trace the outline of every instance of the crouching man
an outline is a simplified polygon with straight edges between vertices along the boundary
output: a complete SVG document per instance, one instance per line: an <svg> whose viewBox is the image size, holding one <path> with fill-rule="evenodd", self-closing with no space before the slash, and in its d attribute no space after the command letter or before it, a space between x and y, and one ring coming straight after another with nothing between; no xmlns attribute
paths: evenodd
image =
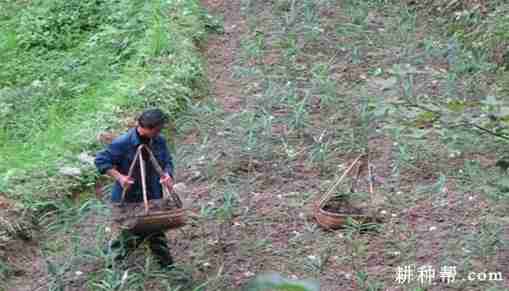
<svg viewBox="0 0 509 291"><path fill-rule="evenodd" d="M129 167L134 159L138 146L143 144L149 147L166 175L160 177L150 161L149 153L143 148L141 155L145 162L145 175L148 199L162 199L162 184L164 184L171 190L173 186L173 161L164 138L160 133L167 121L167 116L159 109L151 109L144 112L139 116L137 126L116 138L103 150L96 154L95 164L99 173L108 175L116 180L112 190L111 197L112 202L120 202L123 190L126 189L125 202L143 202L141 175L139 166L134 168L131 177L128 177ZM109 250L114 252L116 262L121 261L144 241L148 242L151 250L158 260L162 268L173 268L173 259L170 253L164 231L159 231L148 233L135 233L130 230L123 230L118 238L111 243Z"/></svg>

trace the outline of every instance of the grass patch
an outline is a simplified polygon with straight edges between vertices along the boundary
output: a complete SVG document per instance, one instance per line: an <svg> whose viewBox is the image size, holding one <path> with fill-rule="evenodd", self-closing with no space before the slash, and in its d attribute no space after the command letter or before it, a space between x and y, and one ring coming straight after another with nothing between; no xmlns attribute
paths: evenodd
<svg viewBox="0 0 509 291"><path fill-rule="evenodd" d="M100 253L108 238L104 228L92 229L90 219L105 219L104 204L94 199L93 187L98 176L95 167L79 160L78 155L85 152L93 156L102 145L97 136L102 132L122 133L135 114L148 107L159 107L168 113L176 124L195 100L205 95L207 91L204 65L199 49L200 43L206 39L208 31L219 27L219 22L204 11L197 0L185 1L163 1L159 0L139 1L128 0L106 1L51 0L47 1L1 1L0 22L0 122L0 191L36 213L36 219L46 232L39 242L48 272L48 289L59 290L73 283L76 272L108 259ZM113 290L123 275L90 270L90 277L77 280L92 289ZM128 281L136 281L131 290L143 288L144 281L154 277L147 269L139 276L128 276ZM82 173L76 177L63 176L59 170L64 166L79 168ZM0 262L0 276L8 280L12 272L8 263ZM81 235L85 228L98 235L85 242ZM168 290L174 287L174 283L162 282ZM78 194L79 201L73 200Z"/></svg>
<svg viewBox="0 0 509 291"><path fill-rule="evenodd" d="M0 48L0 59L4 68L0 74L0 151L4 157L0 163L0 171L2 175L10 171L8 176L30 175L35 172L43 172L54 175L64 159L74 156L83 151L94 151L102 145L95 138L100 132L120 129L125 118L144 108L157 106L168 112L175 120L192 99L204 95L206 88L204 80L204 69L197 45L206 35L206 25L210 20L196 1L132 1L128 0L112 1L93 1L89 2L52 0L24 2L2 1Z"/></svg>

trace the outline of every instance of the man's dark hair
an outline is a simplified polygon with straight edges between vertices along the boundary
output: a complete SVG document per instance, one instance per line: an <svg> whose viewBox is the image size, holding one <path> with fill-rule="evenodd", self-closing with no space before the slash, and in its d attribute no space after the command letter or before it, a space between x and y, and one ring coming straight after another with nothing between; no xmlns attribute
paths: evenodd
<svg viewBox="0 0 509 291"><path fill-rule="evenodd" d="M168 120L168 116L161 110L157 108L153 109L150 109L145 111L139 116L138 121L139 125L144 128L152 129L156 127L164 125Z"/></svg>

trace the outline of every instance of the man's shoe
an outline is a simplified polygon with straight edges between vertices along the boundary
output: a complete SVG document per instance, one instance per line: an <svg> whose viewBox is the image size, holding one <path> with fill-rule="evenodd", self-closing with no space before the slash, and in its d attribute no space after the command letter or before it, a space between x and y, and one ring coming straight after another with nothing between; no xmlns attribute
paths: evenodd
<svg viewBox="0 0 509 291"><path fill-rule="evenodd" d="M169 270L173 270L175 267L173 259L171 256L168 257L162 260L159 260L159 266L162 268L160 269Z"/></svg>
<svg viewBox="0 0 509 291"><path fill-rule="evenodd" d="M174 264L169 264L171 265L160 265L161 270L166 272L173 271L176 269L176 268Z"/></svg>

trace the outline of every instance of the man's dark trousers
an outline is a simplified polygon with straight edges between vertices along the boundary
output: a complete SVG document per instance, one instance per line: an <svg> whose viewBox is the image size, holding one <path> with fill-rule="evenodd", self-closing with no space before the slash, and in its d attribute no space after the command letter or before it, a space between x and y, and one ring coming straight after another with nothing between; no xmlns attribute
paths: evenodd
<svg viewBox="0 0 509 291"><path fill-rule="evenodd" d="M124 259L143 242L147 241L152 252L157 259L161 267L165 268L172 267L173 263L173 260L168 247L165 234L162 231L146 233L136 233L129 230L123 230L120 235L111 245L111 249L115 254L114 260L118 262Z"/></svg>
<svg viewBox="0 0 509 291"><path fill-rule="evenodd" d="M164 137L160 135L154 138L150 139L145 138L139 134L137 128L132 128L126 133L118 137L104 150L97 153L95 163L100 173L104 175L107 171L115 166L123 176L128 174L130 166L133 161L139 145L144 144L151 149L156 159L165 172L173 178L173 162ZM118 261L124 258L142 242L147 240L152 251L163 267L171 266L173 262L167 243L165 235L163 231L148 233L134 233L128 230L124 230L119 237L111 245L111 250L117 253L116 260ZM145 169L148 199L162 199L162 186L159 181L159 178L152 164L148 162ZM140 203L144 200L141 189L141 172L139 167L135 167L131 177L136 181L130 188L125 195L125 202L133 202ZM120 202L123 189L117 180L113 186L112 195L112 202ZM142 155L144 161L149 161L149 156L147 151L143 150Z"/></svg>

